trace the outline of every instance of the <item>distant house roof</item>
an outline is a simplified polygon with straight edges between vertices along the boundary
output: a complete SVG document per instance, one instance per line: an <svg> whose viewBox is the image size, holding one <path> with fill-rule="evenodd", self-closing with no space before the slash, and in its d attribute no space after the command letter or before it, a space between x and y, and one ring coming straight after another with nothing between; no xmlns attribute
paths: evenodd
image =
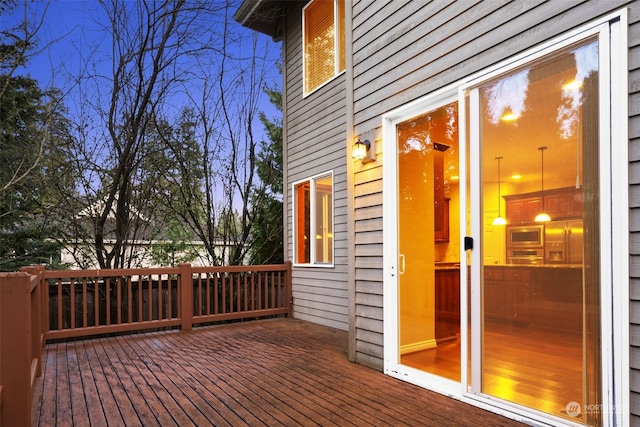
<svg viewBox="0 0 640 427"><path fill-rule="evenodd" d="M233 18L243 26L270 36L276 41L281 41L283 34L283 29L281 19L285 15L287 1L283 0L244 0L234 15Z"/></svg>

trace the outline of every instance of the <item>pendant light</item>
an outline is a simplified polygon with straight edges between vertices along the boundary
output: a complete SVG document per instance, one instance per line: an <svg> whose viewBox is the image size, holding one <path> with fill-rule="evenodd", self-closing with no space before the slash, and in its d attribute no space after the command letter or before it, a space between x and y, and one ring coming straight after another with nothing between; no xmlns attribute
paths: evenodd
<svg viewBox="0 0 640 427"><path fill-rule="evenodd" d="M502 158L504 158L500 156L495 158L498 163L498 216L493 220L492 225L499 226L506 225L506 219L501 216L501 183L500 164Z"/></svg>
<svg viewBox="0 0 640 427"><path fill-rule="evenodd" d="M548 222L551 220L550 216L546 213L544 207L545 207L544 200L544 152L547 148L546 146L542 146L537 149L541 151L541 212L535 217L534 222Z"/></svg>

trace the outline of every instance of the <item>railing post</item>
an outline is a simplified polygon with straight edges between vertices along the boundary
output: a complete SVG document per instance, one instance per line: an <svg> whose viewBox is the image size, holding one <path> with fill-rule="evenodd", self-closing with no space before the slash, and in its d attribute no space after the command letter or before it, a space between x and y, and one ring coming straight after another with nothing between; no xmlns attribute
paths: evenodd
<svg viewBox="0 0 640 427"><path fill-rule="evenodd" d="M292 284L292 265L291 261L285 261L286 270L285 275L285 298L288 310L287 317L292 319L293 315L293 307Z"/></svg>
<svg viewBox="0 0 640 427"><path fill-rule="evenodd" d="M180 277L179 281L180 285L180 306L181 328L184 332L192 329L193 319L193 307L194 303L193 296L193 286L192 269L190 264L186 263L179 265L180 269Z"/></svg>
<svg viewBox="0 0 640 427"><path fill-rule="evenodd" d="M32 276L25 271L15 273L0 273L0 338L2 350L0 352L0 378L3 388L2 405L0 423L5 426L31 426L32 365L31 332L31 324ZM32 350L39 352L40 348Z"/></svg>
<svg viewBox="0 0 640 427"><path fill-rule="evenodd" d="M32 308L33 328L32 337L34 356L37 357L37 376L42 375L41 366L41 361L42 349L45 344L45 335L49 328L48 309L48 287L45 283L44 275L45 267L42 265L34 265L22 268L18 271L23 271L37 277L37 287L34 291L34 295L32 295Z"/></svg>

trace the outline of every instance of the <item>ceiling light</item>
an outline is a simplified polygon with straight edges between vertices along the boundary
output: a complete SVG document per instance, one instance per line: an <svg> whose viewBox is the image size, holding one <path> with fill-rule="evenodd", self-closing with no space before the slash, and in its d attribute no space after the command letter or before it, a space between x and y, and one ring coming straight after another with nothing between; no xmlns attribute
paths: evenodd
<svg viewBox="0 0 640 427"><path fill-rule="evenodd" d="M493 220L492 225L497 226L501 226L507 223L505 218L501 216L501 182L500 167L500 163L502 158L503 157L499 156L495 158L498 163L498 216Z"/></svg>
<svg viewBox="0 0 640 427"><path fill-rule="evenodd" d="M542 146L537 149L541 151L541 212L535 217L534 222L549 222L551 219L549 215L545 213L544 204L544 152L547 148L546 146Z"/></svg>

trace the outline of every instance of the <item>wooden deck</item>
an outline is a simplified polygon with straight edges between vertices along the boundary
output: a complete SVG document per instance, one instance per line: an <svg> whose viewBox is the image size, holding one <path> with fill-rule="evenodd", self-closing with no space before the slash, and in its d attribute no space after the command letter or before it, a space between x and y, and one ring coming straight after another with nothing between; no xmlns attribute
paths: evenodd
<svg viewBox="0 0 640 427"><path fill-rule="evenodd" d="M168 331L47 345L43 355L43 373L35 385L32 413L33 425L48 426L237 426L244 425L325 426L329 425L384 426L522 426L516 422L384 375L380 372L347 361L347 337L345 332L291 319L278 319L199 328L189 332Z"/></svg>

